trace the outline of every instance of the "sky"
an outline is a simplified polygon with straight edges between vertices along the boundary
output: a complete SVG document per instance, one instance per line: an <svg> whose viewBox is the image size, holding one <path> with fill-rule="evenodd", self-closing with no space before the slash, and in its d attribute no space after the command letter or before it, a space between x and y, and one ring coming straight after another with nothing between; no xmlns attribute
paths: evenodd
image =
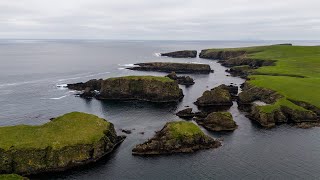
<svg viewBox="0 0 320 180"><path fill-rule="evenodd" d="M155 1L151 0L0 0L0 39L112 39L135 40L320 40L320 0L159 0Z"/></svg>

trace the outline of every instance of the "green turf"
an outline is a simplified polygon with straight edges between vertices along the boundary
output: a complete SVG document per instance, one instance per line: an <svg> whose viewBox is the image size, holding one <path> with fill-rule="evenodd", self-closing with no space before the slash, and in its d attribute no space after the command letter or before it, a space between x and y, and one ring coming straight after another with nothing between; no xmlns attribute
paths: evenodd
<svg viewBox="0 0 320 180"><path fill-rule="evenodd" d="M72 112L56 118L52 121L40 126L20 125L14 126L0 127L0 148L6 150L13 146L15 149L24 148L41 148L52 147L53 149L57 149L66 146L81 144L91 144L101 139L104 135L104 130L109 129L110 123L101 118L97 117L97 116L84 113L76 112Z"/></svg>
<svg viewBox="0 0 320 180"><path fill-rule="evenodd" d="M171 135L173 138L177 138L179 139L185 137L192 137L198 135L203 135L204 137L204 134L198 126L191 122L181 121L176 121L168 123L168 127Z"/></svg>
<svg viewBox="0 0 320 180"><path fill-rule="evenodd" d="M264 107L265 111L270 111L273 109L282 105L293 107L292 103L287 100L290 99L307 102L320 108L320 46L296 46L276 45L271 46L265 46L241 48L223 49L224 50L235 50L233 51L244 50L248 52L247 58L270 60L276 60L276 66L265 66L255 70L257 74L264 74L262 75L254 75L248 77L252 80L247 81L253 85L254 85L271 89L277 91L287 99L282 99L273 106ZM210 51L216 51L220 49L213 49Z"/></svg>
<svg viewBox="0 0 320 180"><path fill-rule="evenodd" d="M108 78L111 79L125 79L140 80L154 80L164 82L173 82L173 80L167 77L155 76L125 76L123 77Z"/></svg>
<svg viewBox="0 0 320 180"><path fill-rule="evenodd" d="M2 174L4 175L0 175L0 180L25 180L29 178L25 178L16 174Z"/></svg>

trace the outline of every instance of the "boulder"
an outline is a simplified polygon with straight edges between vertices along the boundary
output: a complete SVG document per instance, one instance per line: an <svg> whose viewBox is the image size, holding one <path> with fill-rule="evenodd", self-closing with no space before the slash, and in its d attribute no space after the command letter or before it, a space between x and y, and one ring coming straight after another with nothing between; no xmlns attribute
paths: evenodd
<svg viewBox="0 0 320 180"><path fill-rule="evenodd" d="M166 123L164 127L160 131L156 132L155 136L144 143L138 145L132 150L132 154L137 155L156 155L163 154L184 153L190 153L194 152L198 150L213 148L217 148L217 147L221 146L221 143L208 136L204 134L198 126L191 122L181 121L171 122Z"/></svg>
<svg viewBox="0 0 320 180"><path fill-rule="evenodd" d="M178 51L166 53L161 53L161 56L165 56L175 58L193 58L197 57L197 51L195 50L184 50L182 51Z"/></svg>
<svg viewBox="0 0 320 180"><path fill-rule="evenodd" d="M137 66L126 68L131 70L148 71L154 71L172 73L170 72L183 73L187 73L204 74L208 74L212 72L210 65L206 64L183 63L182 63L162 62L152 62L148 63L142 63L134 64Z"/></svg>
<svg viewBox="0 0 320 180"><path fill-rule="evenodd" d="M210 113L206 118L202 120L198 120L197 123L207 129L211 131L232 131L236 129L238 127L231 114L232 113L226 112L212 112L214 113Z"/></svg>
<svg viewBox="0 0 320 180"><path fill-rule="evenodd" d="M180 101L183 97L183 93L176 82L167 77L147 76L126 76L124 77L110 78L102 81L100 92L96 97L97 99L106 100L138 100L154 102L175 102Z"/></svg>
<svg viewBox="0 0 320 180"><path fill-rule="evenodd" d="M192 108L187 108L183 110L182 110L175 114L181 118L185 118L190 119L188 118L192 118L196 115L192 112Z"/></svg>
<svg viewBox="0 0 320 180"><path fill-rule="evenodd" d="M78 166L97 161L102 157L112 152L115 147L124 140L125 136L117 136L113 124L97 116L78 112L72 112L56 118L46 124L38 126L23 125L0 127L0 173L14 173L24 175L55 171L61 171L69 169L73 167Z"/></svg>
<svg viewBox="0 0 320 180"><path fill-rule="evenodd" d="M177 81L178 84L189 86L194 84L195 83L193 79L194 78L192 78L189 76L177 76L175 72L172 72L165 77L168 77L173 80Z"/></svg>
<svg viewBox="0 0 320 180"><path fill-rule="evenodd" d="M225 87L221 86L213 88L209 91L205 91L201 97L199 97L195 103L196 105L201 107L210 106L232 106L232 98L230 92Z"/></svg>

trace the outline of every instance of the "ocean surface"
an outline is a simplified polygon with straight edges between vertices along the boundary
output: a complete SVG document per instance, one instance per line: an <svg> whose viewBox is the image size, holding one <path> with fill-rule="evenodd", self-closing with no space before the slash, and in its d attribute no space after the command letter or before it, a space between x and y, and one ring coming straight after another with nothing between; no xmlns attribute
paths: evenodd
<svg viewBox="0 0 320 180"><path fill-rule="evenodd" d="M111 154L96 163L61 173L46 174L32 177L38 179L173 179L320 179L320 128L306 129L299 129L289 125L281 125L272 129L264 129L248 119L237 108L236 102L229 110L240 128L231 133L211 133L202 128L204 132L215 138L224 138L223 146L217 149L200 151L193 154L180 154L168 156L147 157L131 156L131 150L136 144L141 143L153 136L155 131L160 130L166 122L180 119L174 114L188 106L197 110L193 103L206 90L222 84L229 84L233 83L239 86L245 80L235 77L227 76L226 69L215 61L197 58L175 59L158 56L160 52L165 52L188 49L194 49L198 50L210 48L237 47L286 43L282 41L133 41L89 40L0 40L0 126L23 124L37 125L49 122L49 119L73 111L80 111L94 114L104 118L113 123L119 134L123 134L119 129L135 129L119 147ZM163 76L167 73L145 72L133 71L124 69L136 63L154 61L185 62L209 64L215 72L208 75L189 75L195 79L195 85L187 88L182 86L185 97L178 105L165 105L137 102L113 102L82 99L74 96L75 92L62 87L68 83L82 82L95 78L104 78L131 75L158 75ZM320 45L320 41L289 41L297 45Z"/></svg>

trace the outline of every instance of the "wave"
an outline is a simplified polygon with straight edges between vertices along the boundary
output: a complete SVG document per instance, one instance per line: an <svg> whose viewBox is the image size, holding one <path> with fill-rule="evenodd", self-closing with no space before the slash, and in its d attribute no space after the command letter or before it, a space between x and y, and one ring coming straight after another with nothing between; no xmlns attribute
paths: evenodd
<svg viewBox="0 0 320 180"><path fill-rule="evenodd" d="M84 76L70 77L72 78L59 79L58 82L60 82L70 80L78 79L83 78L96 76L104 74L107 74L111 72L104 72L102 73L91 74L89 75Z"/></svg>
<svg viewBox="0 0 320 180"><path fill-rule="evenodd" d="M10 86L14 86L26 84L33 83L35 83L47 80L47 79L43 80L38 80L28 81L20 82L12 83L0 84L0 89L1 87Z"/></svg>
<svg viewBox="0 0 320 180"><path fill-rule="evenodd" d="M67 84L60 84L56 85L56 87L63 89L67 88Z"/></svg>
<svg viewBox="0 0 320 180"><path fill-rule="evenodd" d="M127 68L118 68L119 70L123 70Z"/></svg>
<svg viewBox="0 0 320 180"><path fill-rule="evenodd" d="M206 63L197 62L193 61L188 63L195 64L204 64Z"/></svg>
<svg viewBox="0 0 320 180"><path fill-rule="evenodd" d="M117 64L120 66L127 67L132 67L136 65L132 64Z"/></svg>
<svg viewBox="0 0 320 180"><path fill-rule="evenodd" d="M160 57L161 55L161 53L154 53L155 56Z"/></svg>

